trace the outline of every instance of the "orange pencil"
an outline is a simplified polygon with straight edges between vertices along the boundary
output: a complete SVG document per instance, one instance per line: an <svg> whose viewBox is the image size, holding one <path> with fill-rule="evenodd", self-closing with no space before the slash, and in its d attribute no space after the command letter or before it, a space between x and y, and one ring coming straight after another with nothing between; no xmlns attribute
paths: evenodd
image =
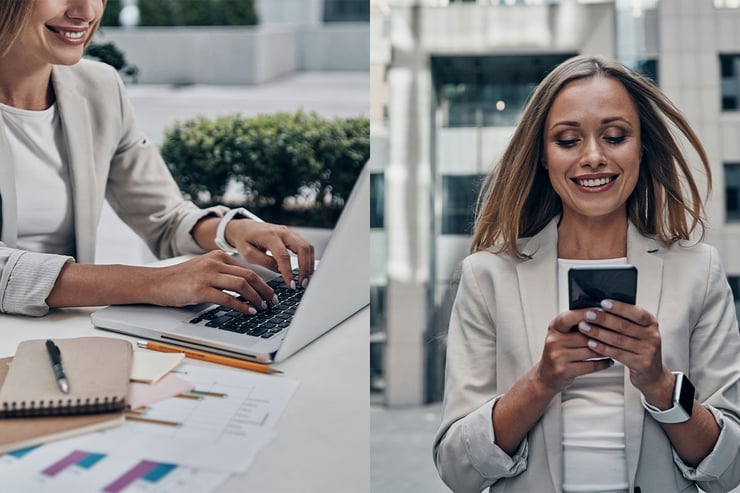
<svg viewBox="0 0 740 493"><path fill-rule="evenodd" d="M140 341L136 342L138 347L161 352L176 353L184 353L187 357L200 360L234 367L268 374L281 374L282 371L271 367L267 365L214 354L207 353L191 349L174 346L151 341Z"/></svg>

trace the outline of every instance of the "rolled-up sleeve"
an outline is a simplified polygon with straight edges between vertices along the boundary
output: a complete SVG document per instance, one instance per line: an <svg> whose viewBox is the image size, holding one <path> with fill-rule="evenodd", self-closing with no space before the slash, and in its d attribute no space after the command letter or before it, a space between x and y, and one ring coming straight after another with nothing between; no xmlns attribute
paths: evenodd
<svg viewBox="0 0 740 493"><path fill-rule="evenodd" d="M673 450L674 462L685 478L694 481L707 493L732 491L740 482L740 394L740 335L732 293L715 248L709 247L709 258L705 292L701 314L691 336L691 356L690 377L697 390L696 398L712 413L720 429L719 437L712 451L694 468L687 466Z"/></svg>
<svg viewBox="0 0 740 493"><path fill-rule="evenodd" d="M477 283L469 258L464 261L460 283L452 311L448 335L445 393L441 426L435 438L433 453L436 467L443 481L455 492L479 492L502 478L518 475L527 468L528 445L526 438L512 457L496 445L492 419L492 410L499 396L496 377L496 338L494 324L489 312L494 308L488 306Z"/></svg>
<svg viewBox="0 0 740 493"><path fill-rule="evenodd" d="M65 263L75 261L72 257L50 254L37 253L8 248L0 244L0 261L2 269L0 277L0 310L4 313L34 316L42 316L48 313L49 309L46 300L52 290L62 268Z"/></svg>

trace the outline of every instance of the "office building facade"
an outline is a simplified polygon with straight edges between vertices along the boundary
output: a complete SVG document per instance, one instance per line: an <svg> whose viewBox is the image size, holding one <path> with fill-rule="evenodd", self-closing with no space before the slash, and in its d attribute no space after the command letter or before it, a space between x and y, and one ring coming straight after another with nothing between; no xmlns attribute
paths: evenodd
<svg viewBox="0 0 740 493"><path fill-rule="evenodd" d="M740 272L740 204L740 0L627 0L603 1L487 0L483 1L411 0L372 0L371 5L371 165L373 173L371 207L371 387L375 402L390 405L418 404L441 399L446 329L457 267L468 251L475 202L481 181L501 155L532 89L555 64L577 54L611 56L654 79L689 119L707 149L713 171L713 192L706 206L709 223L706 240L718 248L737 300Z"/></svg>

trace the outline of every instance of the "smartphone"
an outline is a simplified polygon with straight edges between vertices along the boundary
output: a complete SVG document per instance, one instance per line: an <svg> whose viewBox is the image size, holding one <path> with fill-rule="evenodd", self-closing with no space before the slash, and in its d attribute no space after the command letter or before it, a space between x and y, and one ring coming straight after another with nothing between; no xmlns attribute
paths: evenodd
<svg viewBox="0 0 740 493"><path fill-rule="evenodd" d="M584 266L572 267L568 272L569 306L570 310L592 307L599 307L602 299L610 299L632 304L636 304L637 270L634 266L627 264L610 266Z"/></svg>

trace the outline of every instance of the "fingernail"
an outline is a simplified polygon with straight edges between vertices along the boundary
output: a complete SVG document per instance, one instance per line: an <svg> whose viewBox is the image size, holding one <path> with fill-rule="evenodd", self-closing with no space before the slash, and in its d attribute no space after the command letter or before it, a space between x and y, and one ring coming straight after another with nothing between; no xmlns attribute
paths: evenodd
<svg viewBox="0 0 740 493"><path fill-rule="evenodd" d="M260 307L262 310L266 310L268 307L267 302L263 300L262 299L260 306Z"/></svg>
<svg viewBox="0 0 740 493"><path fill-rule="evenodd" d="M274 295L272 299L272 302L273 306L279 304L279 299L277 295Z"/></svg>
<svg viewBox="0 0 740 493"><path fill-rule="evenodd" d="M589 332L591 331L591 327L586 323L584 322L580 322L579 325L580 330L581 330L585 332Z"/></svg>
<svg viewBox="0 0 740 493"><path fill-rule="evenodd" d="M591 311L587 311L585 314L585 317L590 320L594 320L596 319L596 315L595 313Z"/></svg>
<svg viewBox="0 0 740 493"><path fill-rule="evenodd" d="M605 309L609 309L613 308L613 303L609 300L602 300L601 302L601 306Z"/></svg>
<svg viewBox="0 0 740 493"><path fill-rule="evenodd" d="M296 285L294 280L291 280L290 287L290 289L294 290L296 289Z"/></svg>
<svg viewBox="0 0 740 493"><path fill-rule="evenodd" d="M305 277L301 284L303 288L306 289L309 283L309 279Z"/></svg>
<svg viewBox="0 0 740 493"><path fill-rule="evenodd" d="M594 349L597 345L596 341L590 340L587 342L587 346L592 349Z"/></svg>
<svg viewBox="0 0 740 493"><path fill-rule="evenodd" d="M257 310L255 308L251 307L248 308L248 313L251 315L255 315L257 314Z"/></svg>

